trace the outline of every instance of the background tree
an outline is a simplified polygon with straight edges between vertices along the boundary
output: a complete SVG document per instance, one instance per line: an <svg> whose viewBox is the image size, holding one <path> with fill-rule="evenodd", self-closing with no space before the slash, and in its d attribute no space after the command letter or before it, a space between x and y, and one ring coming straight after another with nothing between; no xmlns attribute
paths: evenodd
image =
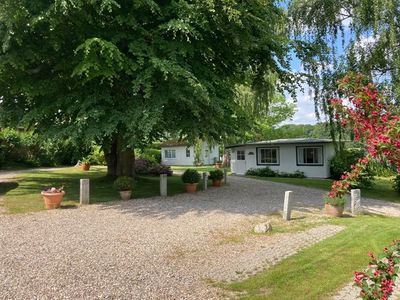
<svg viewBox="0 0 400 300"><path fill-rule="evenodd" d="M226 1L102 0L96 1L66 0L5 0L0 2L0 88L1 94L0 113L1 123L8 126L29 128L46 135L62 139L66 136L82 143L96 142L102 145L107 162L109 175L133 175L134 149L161 137L165 131L173 132L189 140L199 138L218 140L234 135L253 123L235 97L236 85L244 83L253 89L257 103L268 103L270 90L282 90L288 87L292 79L287 70L288 39L285 30L286 16L273 0Z"/></svg>

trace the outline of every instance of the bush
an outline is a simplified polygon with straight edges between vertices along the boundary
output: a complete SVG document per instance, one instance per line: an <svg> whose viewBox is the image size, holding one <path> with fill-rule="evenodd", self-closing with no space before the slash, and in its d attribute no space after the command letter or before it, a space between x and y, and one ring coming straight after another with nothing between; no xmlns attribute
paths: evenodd
<svg viewBox="0 0 400 300"><path fill-rule="evenodd" d="M252 168L248 170L247 169L246 175L248 176L252 176L269 177L273 177L277 176L277 172L276 172L272 170L268 167L264 167L266 168Z"/></svg>
<svg viewBox="0 0 400 300"><path fill-rule="evenodd" d="M400 174L396 176L393 181L393 189L399 193L400 193Z"/></svg>
<svg viewBox="0 0 400 300"><path fill-rule="evenodd" d="M218 169L214 170L213 170L209 172L210 176L209 174L209 179L214 180L222 180L224 175L223 171L222 171Z"/></svg>
<svg viewBox="0 0 400 300"><path fill-rule="evenodd" d="M91 164L98 165L106 165L105 156L104 158L104 153L100 146L96 145L93 145L90 153L87 157L89 160Z"/></svg>
<svg viewBox="0 0 400 300"><path fill-rule="evenodd" d="M187 169L183 174L181 178L184 183L188 183L192 184L193 183L197 183L200 181L201 177L198 171L194 169Z"/></svg>
<svg viewBox="0 0 400 300"><path fill-rule="evenodd" d="M334 157L330 160L330 172L331 178L339 181L344 172L349 172L352 165L356 164L359 159L364 157L364 151L360 149L356 148L352 148L336 153ZM361 187L371 187L373 179L373 173L369 165L366 172L362 173L356 182L352 186L352 188Z"/></svg>
<svg viewBox="0 0 400 300"><path fill-rule="evenodd" d="M114 182L114 187L119 191L121 191L132 190L133 186L133 179L132 177L124 176L119 176Z"/></svg>
<svg viewBox="0 0 400 300"><path fill-rule="evenodd" d="M346 202L346 199L341 197L336 197L332 198L328 196L327 195L324 199L325 204L329 204L333 206L344 206Z"/></svg>
<svg viewBox="0 0 400 300"><path fill-rule="evenodd" d="M155 176L157 176L163 174L167 174L168 176L172 176L173 172L173 171L170 166L168 166L161 164L156 164L149 170L149 174Z"/></svg>
<svg viewBox="0 0 400 300"><path fill-rule="evenodd" d="M150 170L154 167L155 163L154 162L147 159L141 158L135 160L135 171L137 175L148 175L150 174Z"/></svg>
<svg viewBox="0 0 400 300"><path fill-rule="evenodd" d="M293 173L279 172L276 176L280 177L291 178L306 178L305 174L303 174L305 173L299 170L297 170Z"/></svg>

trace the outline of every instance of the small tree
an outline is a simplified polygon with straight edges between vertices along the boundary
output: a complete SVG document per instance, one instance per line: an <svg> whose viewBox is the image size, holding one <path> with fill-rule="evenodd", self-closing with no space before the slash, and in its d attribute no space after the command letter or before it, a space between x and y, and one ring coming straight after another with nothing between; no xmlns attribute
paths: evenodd
<svg viewBox="0 0 400 300"><path fill-rule="evenodd" d="M339 90L348 98L349 104L345 105L342 99L331 99L330 104L334 110L335 114L335 119L344 127L350 126L353 130L356 141L363 140L367 151L367 155L354 164L349 172L345 172L338 181L334 181L329 197L333 198L343 196L360 175L366 171L367 165L371 160L385 161L397 168L400 172L400 118L396 112L396 108L385 103L384 99L374 84L368 81L367 77L360 74L351 73L339 81Z"/></svg>

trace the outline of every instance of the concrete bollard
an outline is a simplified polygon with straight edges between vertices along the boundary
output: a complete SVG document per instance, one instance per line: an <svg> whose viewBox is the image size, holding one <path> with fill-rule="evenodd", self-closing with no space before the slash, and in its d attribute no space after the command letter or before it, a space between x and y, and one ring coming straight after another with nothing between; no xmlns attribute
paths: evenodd
<svg viewBox="0 0 400 300"><path fill-rule="evenodd" d="M356 215L361 213L362 212L361 201L361 193L360 189L352 189L351 192L351 211L353 215Z"/></svg>
<svg viewBox="0 0 400 300"><path fill-rule="evenodd" d="M88 179L80 179L80 205L85 205L89 204L90 198L90 180Z"/></svg>
<svg viewBox="0 0 400 300"><path fill-rule="evenodd" d="M165 197L167 197L167 181L168 175L166 174L160 174L160 196Z"/></svg>
<svg viewBox="0 0 400 300"><path fill-rule="evenodd" d="M285 192L284 203L283 214L283 218L285 221L289 221L291 218L291 199L292 191L287 191Z"/></svg>
<svg viewBox="0 0 400 300"><path fill-rule="evenodd" d="M227 183L227 170L228 169L224 168L224 182L225 186Z"/></svg>
<svg viewBox="0 0 400 300"><path fill-rule="evenodd" d="M207 172L203 172L203 189L206 190L207 190L208 186L208 174Z"/></svg>

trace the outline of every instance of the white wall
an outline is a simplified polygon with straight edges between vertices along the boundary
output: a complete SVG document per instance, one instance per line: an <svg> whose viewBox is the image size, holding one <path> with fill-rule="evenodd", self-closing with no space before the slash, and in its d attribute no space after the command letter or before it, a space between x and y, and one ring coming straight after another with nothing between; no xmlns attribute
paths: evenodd
<svg viewBox="0 0 400 300"><path fill-rule="evenodd" d="M161 147L161 159L162 163L166 165L193 165L195 158L194 151L194 147L192 146L189 147L190 153L190 157L186 157L186 152L187 146L175 146L171 147ZM203 143L200 158L203 164L213 164L215 160L219 160L219 150L218 146L214 146L210 149L207 143ZM176 159L169 158L165 158L165 150L176 150Z"/></svg>
<svg viewBox="0 0 400 300"><path fill-rule="evenodd" d="M329 177L329 168L330 160L334 154L334 149L333 144L288 144L265 146L261 145L257 146L253 146L249 145L245 146L232 148L231 163L232 172L236 174L244 174L249 168L263 168L267 166L273 170L282 172L293 173L298 170L304 172L307 177L325 178ZM303 146L323 146L323 166L301 166L297 165L296 156L296 146L302 147ZM257 165L257 147L279 147L279 165ZM245 150L245 161L236 160L236 151L239 150ZM255 153L252 155L248 153Z"/></svg>

